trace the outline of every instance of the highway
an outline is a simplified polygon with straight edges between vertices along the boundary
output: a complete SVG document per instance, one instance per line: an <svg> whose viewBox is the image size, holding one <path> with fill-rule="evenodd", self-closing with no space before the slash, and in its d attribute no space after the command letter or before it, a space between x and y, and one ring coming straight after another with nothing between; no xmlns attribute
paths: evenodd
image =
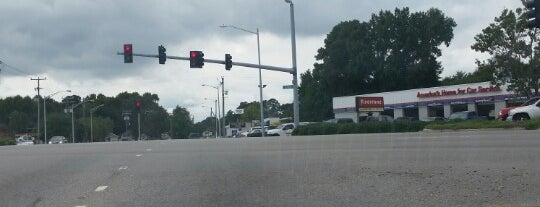
<svg viewBox="0 0 540 207"><path fill-rule="evenodd" d="M181 140L22 146L0 146L0 206L87 206L251 206L471 206L501 206L505 205L526 206L540 205L540 131L504 130L490 131L428 132L397 134L343 135L324 136Z"/></svg>

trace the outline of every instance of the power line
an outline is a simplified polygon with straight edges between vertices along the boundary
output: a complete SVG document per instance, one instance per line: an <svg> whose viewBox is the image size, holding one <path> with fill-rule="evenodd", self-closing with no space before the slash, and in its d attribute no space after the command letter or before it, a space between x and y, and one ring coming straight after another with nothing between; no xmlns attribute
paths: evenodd
<svg viewBox="0 0 540 207"><path fill-rule="evenodd" d="M9 65L4 62L0 61L0 66L5 66L3 67L2 68L9 69L13 71L17 72L24 75L28 75L28 76L32 75L32 74L16 67ZM1 67L0 69L1 70Z"/></svg>

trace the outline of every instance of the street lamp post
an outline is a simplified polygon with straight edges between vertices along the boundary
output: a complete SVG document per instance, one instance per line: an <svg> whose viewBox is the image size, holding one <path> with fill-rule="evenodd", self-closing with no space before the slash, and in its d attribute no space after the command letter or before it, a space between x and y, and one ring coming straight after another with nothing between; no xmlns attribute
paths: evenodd
<svg viewBox="0 0 540 207"><path fill-rule="evenodd" d="M92 102L95 100L87 100L89 101L84 101L82 102L71 106L72 120L72 143L75 143L75 137L74 120L74 109L80 105L85 103L88 102Z"/></svg>
<svg viewBox="0 0 540 207"><path fill-rule="evenodd" d="M104 106L104 104L102 104L100 105L95 107L91 109L90 108L90 113L91 125L90 123L91 129L91 143L93 143L93 113L98 109Z"/></svg>
<svg viewBox="0 0 540 207"><path fill-rule="evenodd" d="M216 108L216 121L217 119L219 124L219 120L220 119L219 115L220 115L219 109L218 105L219 107L219 86L214 86L206 84L201 85L203 86L210 87L216 89L217 91ZM219 132L220 134L221 132L221 124L218 125L219 131L218 129L218 133L217 133L216 134L216 139L217 137ZM221 118L223 118L222 116Z"/></svg>
<svg viewBox="0 0 540 207"><path fill-rule="evenodd" d="M215 136L216 140L218 137L218 129L220 132L221 128L220 124L217 123L219 123L218 116L219 113L217 113L218 101L216 100L214 100L206 98L204 99L207 100L214 101L215 103L215 105L216 109L214 113L213 113L216 120L216 125L215 132L216 130ZM211 108L211 116L212 114L212 106Z"/></svg>
<svg viewBox="0 0 540 207"><path fill-rule="evenodd" d="M43 103L44 107L44 112L43 110L44 116L44 143L47 144L47 119L46 104L46 100L59 93L64 92L71 92L71 90L61 90L63 91L59 91L44 97Z"/></svg>
<svg viewBox="0 0 540 207"><path fill-rule="evenodd" d="M262 75L262 69L259 67L259 80L260 110L260 117L261 129L264 130L264 113L263 98L263 94ZM222 28L231 28L249 33L254 34L257 36L257 40L258 58L258 63L260 67L261 64L260 47L259 28L256 29L256 32L248 30L234 26L230 25L223 25L219 27ZM262 133L262 137L264 137L264 133Z"/></svg>
<svg viewBox="0 0 540 207"><path fill-rule="evenodd" d="M294 12L294 5L292 1L293 0L285 0L285 2L290 4L290 10L291 32L291 36L292 58L293 80L293 104L294 118L294 122L296 126L299 126L299 107L298 86L298 81L296 53L295 27Z"/></svg>

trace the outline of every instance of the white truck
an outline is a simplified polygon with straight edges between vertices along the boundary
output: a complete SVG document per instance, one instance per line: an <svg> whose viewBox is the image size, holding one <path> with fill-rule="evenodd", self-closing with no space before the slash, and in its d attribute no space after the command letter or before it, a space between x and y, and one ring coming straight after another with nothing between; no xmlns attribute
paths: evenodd
<svg viewBox="0 0 540 207"><path fill-rule="evenodd" d="M532 104L525 106L521 106L510 110L507 120L510 121L524 120L528 120L534 118L540 118L540 100L538 100Z"/></svg>

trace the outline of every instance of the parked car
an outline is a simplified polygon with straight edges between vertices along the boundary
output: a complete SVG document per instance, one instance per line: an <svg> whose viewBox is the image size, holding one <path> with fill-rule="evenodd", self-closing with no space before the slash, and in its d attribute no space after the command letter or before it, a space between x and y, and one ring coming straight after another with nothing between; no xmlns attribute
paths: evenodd
<svg viewBox="0 0 540 207"><path fill-rule="evenodd" d="M34 145L34 139L35 141L34 137L28 136L29 135L24 135L17 138L16 139L16 145Z"/></svg>
<svg viewBox="0 0 540 207"><path fill-rule="evenodd" d="M378 116L367 116L364 121L367 122L393 122L394 120L391 116L385 115L382 115Z"/></svg>
<svg viewBox="0 0 540 207"><path fill-rule="evenodd" d="M540 97L535 97L530 99L519 106L514 106L503 108L499 113L497 117L497 119L504 120L502 121L506 120L509 114L510 110L523 106L527 106L536 103L540 98Z"/></svg>
<svg viewBox="0 0 540 207"><path fill-rule="evenodd" d="M417 121L417 118L413 117L398 117L394 119L394 121L399 122L406 122Z"/></svg>
<svg viewBox="0 0 540 207"><path fill-rule="evenodd" d="M62 136L54 136L52 137L51 137L48 143L49 144L59 144L68 143L68 141L66 137Z"/></svg>
<svg viewBox="0 0 540 207"><path fill-rule="evenodd" d="M286 136L290 134L291 134L295 127L294 123L287 123L281 125L277 128L276 129L272 129L268 130L267 134L271 135L272 136Z"/></svg>
<svg viewBox="0 0 540 207"><path fill-rule="evenodd" d="M461 112L455 112L450 115L448 119L449 120L483 120L487 119L487 117L481 116L480 117L476 111L463 111Z"/></svg>
<svg viewBox="0 0 540 207"><path fill-rule="evenodd" d="M537 100L533 103L526 106L523 106L515 108L510 110L508 115L507 120L511 121L522 120L527 120L533 118L539 118L540 116L540 99L538 100Z"/></svg>

